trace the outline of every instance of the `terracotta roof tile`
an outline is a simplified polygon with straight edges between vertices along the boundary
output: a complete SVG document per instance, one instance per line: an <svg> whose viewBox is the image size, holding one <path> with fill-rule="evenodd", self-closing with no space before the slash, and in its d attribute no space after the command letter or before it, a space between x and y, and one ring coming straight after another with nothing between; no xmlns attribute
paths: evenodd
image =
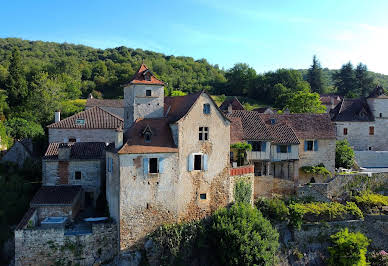
<svg viewBox="0 0 388 266"><path fill-rule="evenodd" d="M71 149L71 153L70 158L73 159L105 159L105 152L106 144L103 142L76 142L74 143L68 143ZM45 160L58 160L58 150L61 143L50 143L43 158Z"/></svg>
<svg viewBox="0 0 388 266"><path fill-rule="evenodd" d="M260 115L264 121L272 137L273 141L273 143L278 144L299 144L300 142L297 136L291 126L289 125L284 121L282 121L278 119L274 116L270 114L260 114Z"/></svg>
<svg viewBox="0 0 388 266"><path fill-rule="evenodd" d="M154 85L160 85L164 86L165 85L164 82L156 78L153 73L149 70L147 66L143 63L138 70L134 75L131 81L127 84L125 85L134 84ZM146 79L147 75L149 78L149 80Z"/></svg>
<svg viewBox="0 0 388 266"><path fill-rule="evenodd" d="M224 111L228 110L228 107L231 103L232 107L232 110L245 110L245 109L238 99L237 97L233 96L234 97L229 97L221 104L219 108Z"/></svg>
<svg viewBox="0 0 388 266"><path fill-rule="evenodd" d="M153 118L151 119L140 119L136 120L132 127L128 129L124 136L126 141L122 148L117 152L120 154L125 154L130 153L134 154L151 153L166 153L179 152L173 140L172 134L169 125L169 120L166 118ZM152 133L151 139L151 143L146 143L144 137L143 132L148 126Z"/></svg>
<svg viewBox="0 0 388 266"><path fill-rule="evenodd" d="M35 207L41 205L72 205L76 197L80 194L82 189L81 186L42 186L38 191L33 198L30 203L31 207Z"/></svg>
<svg viewBox="0 0 388 266"><path fill-rule="evenodd" d="M230 128L230 142L231 144L239 142L243 141L244 133L242 125L242 122L240 117L229 117L230 121L231 121Z"/></svg>
<svg viewBox="0 0 388 266"><path fill-rule="evenodd" d="M88 98L86 103L86 107L92 107L96 106L101 107L109 107L124 108L124 100L122 99L102 99Z"/></svg>
<svg viewBox="0 0 388 266"><path fill-rule="evenodd" d="M74 128L81 129L114 129L118 128L123 127L123 119L116 115L102 109L98 107L94 107L64 119L56 123L51 124L46 127L51 128L66 128L70 129ZM77 124L77 119L83 119L85 124Z"/></svg>
<svg viewBox="0 0 388 266"><path fill-rule="evenodd" d="M275 118L281 122L286 123L292 128L296 135L300 139L334 139L336 136L335 125L331 122L329 114L324 114L262 114L263 117L271 118L271 117Z"/></svg>

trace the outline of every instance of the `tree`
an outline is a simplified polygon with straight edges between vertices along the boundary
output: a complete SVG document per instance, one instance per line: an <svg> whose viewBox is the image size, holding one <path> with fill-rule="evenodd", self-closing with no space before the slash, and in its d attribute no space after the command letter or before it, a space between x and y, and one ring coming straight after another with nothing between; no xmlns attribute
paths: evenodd
<svg viewBox="0 0 388 266"><path fill-rule="evenodd" d="M316 92L320 94L324 93L323 92L323 86L324 86L323 82L322 73L322 69L320 63L317 58L315 54L313 57L313 63L311 66L308 70L307 77L307 81L309 82L312 92Z"/></svg>
<svg viewBox="0 0 388 266"><path fill-rule="evenodd" d="M355 72L353 66L349 61L348 63L343 65L339 71L337 71L333 74L333 78L336 89L337 87L337 92L341 95L350 97L355 96L356 85L356 81Z"/></svg>
<svg viewBox="0 0 388 266"><path fill-rule="evenodd" d="M225 75L227 79L227 87L229 95L242 96L247 96L251 88L256 77L256 71L247 64L243 63L237 63L232 68L227 71Z"/></svg>
<svg viewBox="0 0 388 266"><path fill-rule="evenodd" d="M322 104L320 100L320 95L317 93L311 93L309 90L305 89L304 90L298 91L287 95L287 101L285 107L288 108L291 113L325 113L326 108Z"/></svg>
<svg viewBox="0 0 388 266"><path fill-rule="evenodd" d="M349 143L345 138L344 140L340 140L336 142L335 166L338 168L341 167L348 168L348 169L353 167L354 163L355 154L353 149L350 147Z"/></svg>
<svg viewBox="0 0 388 266"><path fill-rule="evenodd" d="M7 78L5 86L7 91L8 98L9 104L12 107L25 101L28 95L27 81L26 81L22 63L21 61L21 57L19 49L15 48L14 47L10 61L9 70L8 69L9 74Z"/></svg>
<svg viewBox="0 0 388 266"><path fill-rule="evenodd" d="M6 100L7 100L6 92L4 90L0 90L0 121L3 121L5 118L5 114L9 109L9 107Z"/></svg>
<svg viewBox="0 0 388 266"><path fill-rule="evenodd" d="M11 118L11 119L5 122L5 124L8 135L17 140L21 140L22 139L39 137L44 135L44 131L40 124L20 118Z"/></svg>
<svg viewBox="0 0 388 266"><path fill-rule="evenodd" d="M254 208L248 204L242 204L238 203L229 208L222 208L216 211L213 216L210 232L210 239L216 260L222 265L273 265L279 246L278 240L279 236L278 232L274 229L269 221L262 216L261 212Z"/></svg>
<svg viewBox="0 0 388 266"><path fill-rule="evenodd" d="M353 233L348 231L348 227L329 237L332 243L332 246L328 248L330 255L329 261L328 265L343 266L362 266L367 265L366 260L366 256L367 248L370 244L370 240L366 236L359 232Z"/></svg>
<svg viewBox="0 0 388 266"><path fill-rule="evenodd" d="M367 96L373 89L375 85L374 83L374 79L369 75L367 68L367 66L361 63L359 63L356 68L355 72L356 84L358 93L362 96Z"/></svg>

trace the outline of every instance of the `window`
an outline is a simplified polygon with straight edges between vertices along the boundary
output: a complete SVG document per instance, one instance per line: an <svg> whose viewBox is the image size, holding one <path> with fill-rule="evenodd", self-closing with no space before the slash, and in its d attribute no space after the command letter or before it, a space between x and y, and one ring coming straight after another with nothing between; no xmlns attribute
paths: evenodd
<svg viewBox="0 0 388 266"><path fill-rule="evenodd" d="M202 170L202 155L194 155L194 170Z"/></svg>
<svg viewBox="0 0 388 266"><path fill-rule="evenodd" d="M75 174L75 180L81 180L82 176L82 173L80 171L76 171Z"/></svg>
<svg viewBox="0 0 388 266"><path fill-rule="evenodd" d="M209 131L208 127L199 127L199 140L208 140Z"/></svg>
<svg viewBox="0 0 388 266"><path fill-rule="evenodd" d="M207 196L206 198L206 193L201 193L200 196L201 201L202 200L206 200Z"/></svg>
<svg viewBox="0 0 388 266"><path fill-rule="evenodd" d="M280 145L276 146L278 147L278 153L288 153L288 149L292 148L291 147L290 145Z"/></svg>
<svg viewBox="0 0 388 266"><path fill-rule="evenodd" d="M343 128L343 135L347 135L348 133L348 129L347 128Z"/></svg>
<svg viewBox="0 0 388 266"><path fill-rule="evenodd" d="M84 125L85 123L85 119L76 119L76 125Z"/></svg>
<svg viewBox="0 0 388 266"><path fill-rule="evenodd" d="M156 158L150 158L149 161L149 173L158 173L158 159Z"/></svg>
<svg viewBox="0 0 388 266"><path fill-rule="evenodd" d="M72 143L76 142L76 138L69 138L69 142Z"/></svg>
<svg viewBox="0 0 388 266"><path fill-rule="evenodd" d="M152 94L151 90L146 90L146 96L151 96Z"/></svg>
<svg viewBox="0 0 388 266"><path fill-rule="evenodd" d="M374 126L370 126L369 129L369 135L374 135Z"/></svg>
<svg viewBox="0 0 388 266"><path fill-rule="evenodd" d="M380 112L379 117L382 118L382 113L381 114Z"/></svg>
<svg viewBox="0 0 388 266"><path fill-rule="evenodd" d="M210 104L204 104L203 107L203 113L206 114L210 114Z"/></svg>
<svg viewBox="0 0 388 266"><path fill-rule="evenodd" d="M252 151L258 151L258 152L262 151L262 142L260 141L248 141L248 145L249 143L252 147Z"/></svg>
<svg viewBox="0 0 388 266"><path fill-rule="evenodd" d="M372 147L370 146L367 148L370 150L372 150Z"/></svg>
<svg viewBox="0 0 388 266"><path fill-rule="evenodd" d="M151 141L151 133L147 132L144 134L145 141L146 143L150 143Z"/></svg>
<svg viewBox="0 0 388 266"><path fill-rule="evenodd" d="M314 145L314 141L313 141L309 140L311 141L306 141L307 147L307 151L313 151Z"/></svg>

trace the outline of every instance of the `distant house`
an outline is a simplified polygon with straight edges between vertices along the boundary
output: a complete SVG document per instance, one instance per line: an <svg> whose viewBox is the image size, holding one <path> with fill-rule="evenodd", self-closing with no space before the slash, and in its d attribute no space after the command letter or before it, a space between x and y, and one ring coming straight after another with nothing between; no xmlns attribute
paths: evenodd
<svg viewBox="0 0 388 266"><path fill-rule="evenodd" d="M238 99L236 98L238 97L232 96L234 97L229 97L221 104L219 108L223 111L234 110L245 110L245 109Z"/></svg>
<svg viewBox="0 0 388 266"><path fill-rule="evenodd" d="M24 163L27 159L39 159L39 155L36 146L35 148L31 139L25 139L20 141L16 141L12 147L7 151L5 153L1 160L3 162L10 162L18 164L19 167L22 167Z"/></svg>
<svg viewBox="0 0 388 266"><path fill-rule="evenodd" d="M324 105L326 108L326 112L329 113L331 109L333 109L343 98L342 96L334 94L321 94L320 96L320 100L323 106Z"/></svg>
<svg viewBox="0 0 388 266"><path fill-rule="evenodd" d="M86 110L90 109L94 107L98 107L106 111L116 115L123 119L124 117L124 100L122 99L96 99L90 94L88 98L86 103L85 110Z"/></svg>
<svg viewBox="0 0 388 266"><path fill-rule="evenodd" d="M254 111L265 114L272 114L276 112L270 107L259 107L261 108L256 108L251 111Z"/></svg>
<svg viewBox="0 0 388 266"><path fill-rule="evenodd" d="M109 143L114 142L116 134L115 130L119 128L123 128L123 119L117 115L98 107L93 107L62 120L59 119L54 123L47 126L49 133L49 142L65 143L72 142L104 142Z"/></svg>

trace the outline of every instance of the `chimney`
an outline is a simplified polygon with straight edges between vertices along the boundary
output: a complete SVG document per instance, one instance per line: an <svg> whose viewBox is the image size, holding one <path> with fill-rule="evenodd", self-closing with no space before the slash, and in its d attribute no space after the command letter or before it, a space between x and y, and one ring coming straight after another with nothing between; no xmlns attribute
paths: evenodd
<svg viewBox="0 0 388 266"><path fill-rule="evenodd" d="M120 149L123 145L123 132L122 128L117 128L116 131L115 145L115 149Z"/></svg>
<svg viewBox="0 0 388 266"><path fill-rule="evenodd" d="M59 144L58 153L58 159L61 160L68 160L70 159L71 151L71 146L69 144L65 143L61 143Z"/></svg>
<svg viewBox="0 0 388 266"><path fill-rule="evenodd" d="M228 114L232 113L233 109L232 104L229 104L228 107L227 112Z"/></svg>
<svg viewBox="0 0 388 266"><path fill-rule="evenodd" d="M91 92L90 94L89 92L88 99L93 99L94 98Z"/></svg>
<svg viewBox="0 0 388 266"><path fill-rule="evenodd" d="M59 122L60 120L60 110L59 110L55 112L55 123Z"/></svg>

